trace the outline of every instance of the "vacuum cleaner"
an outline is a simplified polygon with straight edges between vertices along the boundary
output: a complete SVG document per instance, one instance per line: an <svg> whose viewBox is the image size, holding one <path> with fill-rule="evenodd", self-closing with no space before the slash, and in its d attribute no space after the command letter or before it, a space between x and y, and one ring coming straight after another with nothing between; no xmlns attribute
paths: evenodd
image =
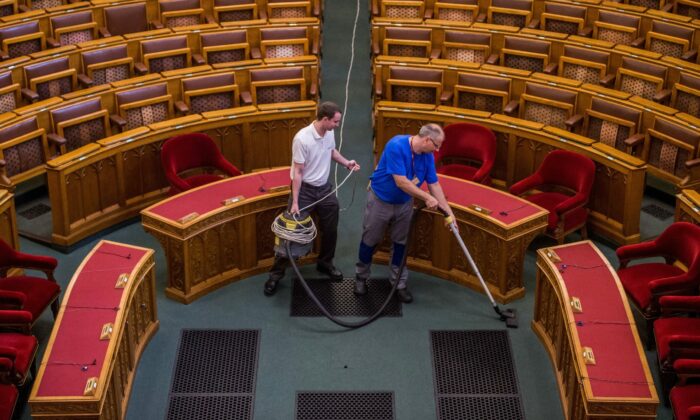
<svg viewBox="0 0 700 420"><path fill-rule="evenodd" d="M332 316L315 295L300 272L295 260L308 254L311 250L312 242L316 235L316 229L310 216L300 221L285 211L273 223L272 228L276 235L275 244L275 251L280 255L289 258L293 269L307 293L322 313L331 321L343 327L353 329L367 325L376 320L385 309L396 292L398 281L395 281L389 294L377 312L366 319L356 322L347 322ZM455 221L442 209L438 208L445 218L450 230L454 235L468 261L471 268L476 275L500 320L505 322L508 328L518 328L517 313L514 309L501 309L495 301L459 232ZM425 206L421 205L414 208L410 220L408 243L411 243L416 215ZM405 266L409 249L405 249L398 272L401 273Z"/></svg>
<svg viewBox="0 0 700 420"><path fill-rule="evenodd" d="M470 266L480 282L483 289L487 295L492 305L494 310L498 315L501 321L505 321L507 328L517 328L518 326L517 315L515 309L501 309L494 299L468 249L458 231L456 223L444 210L438 208L445 218L450 230L454 235L468 261Z"/></svg>

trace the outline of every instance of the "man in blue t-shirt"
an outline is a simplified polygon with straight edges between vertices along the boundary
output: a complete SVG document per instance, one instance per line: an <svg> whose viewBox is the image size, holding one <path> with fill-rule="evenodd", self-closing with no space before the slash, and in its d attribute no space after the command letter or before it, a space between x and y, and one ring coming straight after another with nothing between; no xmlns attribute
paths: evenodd
<svg viewBox="0 0 700 420"><path fill-rule="evenodd" d="M417 135L397 135L390 140L385 147L377 167L372 175L363 222L363 231L356 268L355 295L364 295L367 291L366 282L370 275L371 261L376 247L382 239L387 226L391 226L392 253L391 262L391 281L398 281L397 296L404 303L412 303L413 297L406 287L407 275L407 268L398 273L405 249L409 230L414 198L425 201L426 207L432 210L439 206L454 219L454 215L446 200L436 174L433 152L439 149L444 139L444 133L441 127L436 124L428 124L421 127ZM424 191L420 188L423 182L427 182L428 192Z"/></svg>

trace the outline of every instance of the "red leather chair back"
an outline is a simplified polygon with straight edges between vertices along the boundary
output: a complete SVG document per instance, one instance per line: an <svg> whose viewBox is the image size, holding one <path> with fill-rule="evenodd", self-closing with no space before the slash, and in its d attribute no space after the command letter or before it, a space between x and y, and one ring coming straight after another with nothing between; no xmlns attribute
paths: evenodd
<svg viewBox="0 0 700 420"><path fill-rule="evenodd" d="M592 188L595 175L595 165L591 159L583 155L577 153L564 150L554 150L547 155L538 169L537 172L541 177L543 184L554 184L562 186L588 197Z"/></svg>

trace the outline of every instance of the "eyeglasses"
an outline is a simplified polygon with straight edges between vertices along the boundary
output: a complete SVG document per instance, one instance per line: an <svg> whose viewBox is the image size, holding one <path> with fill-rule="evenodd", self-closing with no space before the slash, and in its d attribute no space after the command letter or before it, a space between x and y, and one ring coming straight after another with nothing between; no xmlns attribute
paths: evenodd
<svg viewBox="0 0 700 420"><path fill-rule="evenodd" d="M435 140L430 137L427 137L433 144L435 148L436 151L439 151L440 147L436 142Z"/></svg>

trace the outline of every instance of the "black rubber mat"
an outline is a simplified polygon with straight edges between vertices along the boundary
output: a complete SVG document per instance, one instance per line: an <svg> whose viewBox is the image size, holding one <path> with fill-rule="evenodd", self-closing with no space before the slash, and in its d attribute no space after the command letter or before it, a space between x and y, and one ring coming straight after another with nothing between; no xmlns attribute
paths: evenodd
<svg viewBox="0 0 700 420"><path fill-rule="evenodd" d="M483 419L518 420L524 417L508 333L502 330L477 330L473 331L431 331L431 346L433 362L433 372L438 420L473 418Z"/></svg>
<svg viewBox="0 0 700 420"><path fill-rule="evenodd" d="M253 403L255 388L260 336L259 330L182 330L180 342L171 385L167 415L167 419L221 418L232 419L252 419Z"/></svg>
<svg viewBox="0 0 700 420"><path fill-rule="evenodd" d="M367 284L368 293L363 296L357 296L353 293L354 283L354 278L346 278L341 282L332 282L325 278L305 279L317 297L326 307L333 316L365 317L373 315L381 307L391 290L391 285L387 279L370 279ZM298 279L294 277L290 315L294 317L319 317L324 316L308 295ZM394 298L387 306L381 316L392 317L402 317L402 303Z"/></svg>
<svg viewBox="0 0 700 420"><path fill-rule="evenodd" d="M51 211L51 207L42 203L40 203L18 212L18 215L26 219L31 220L36 218Z"/></svg>
<svg viewBox="0 0 700 420"><path fill-rule="evenodd" d="M394 409L394 392L361 392L298 392L296 396L295 420L395 420Z"/></svg>
<svg viewBox="0 0 700 420"><path fill-rule="evenodd" d="M655 204L651 204L644 206L640 209L645 213L646 213L659 220L666 220L674 216L674 212Z"/></svg>

